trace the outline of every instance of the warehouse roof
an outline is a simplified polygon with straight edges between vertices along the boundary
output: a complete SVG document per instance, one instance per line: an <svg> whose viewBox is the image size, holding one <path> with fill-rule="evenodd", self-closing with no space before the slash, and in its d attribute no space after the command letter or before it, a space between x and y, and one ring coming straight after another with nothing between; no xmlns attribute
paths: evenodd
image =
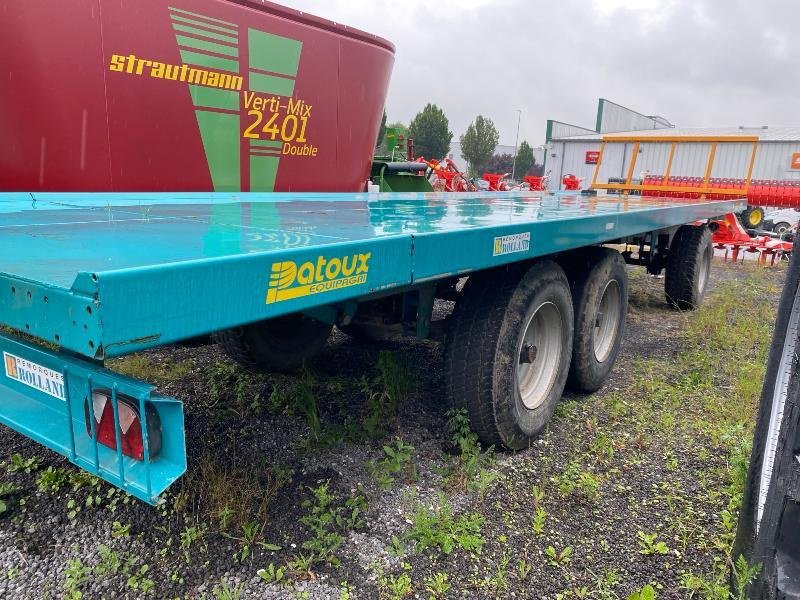
<svg viewBox="0 0 800 600"><path fill-rule="evenodd" d="M785 141L800 142L800 126L795 127L732 127L710 128L675 128L633 131L601 133L555 138L556 141L578 141L599 140L604 136L639 136L643 137L656 136L713 136L736 135L757 135L762 142L781 142Z"/></svg>

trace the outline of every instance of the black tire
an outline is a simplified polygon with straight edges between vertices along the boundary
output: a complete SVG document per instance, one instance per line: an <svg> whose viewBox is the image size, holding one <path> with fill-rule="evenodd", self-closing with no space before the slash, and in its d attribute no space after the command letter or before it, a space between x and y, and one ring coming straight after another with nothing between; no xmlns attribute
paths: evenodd
<svg viewBox="0 0 800 600"><path fill-rule="evenodd" d="M670 247L666 263L665 284L665 292L668 303L681 310L694 310L700 306L707 290L710 276L711 261L713 256L712 236L710 231L706 225L699 226L685 225L679 228L674 237Z"/></svg>
<svg viewBox="0 0 800 600"><path fill-rule="evenodd" d="M469 278L460 301L456 304L445 346L445 372L447 395L452 406L466 408L473 428L484 443L504 446L513 450L526 448L551 418L565 386L571 356L574 316L568 281L561 267L551 261L542 261L525 270L515 268L478 273ZM529 373L540 391L532 408L525 405L517 377L519 371L520 376ZM545 347L551 350L537 355L536 345L523 350L526 329L534 335L549 335Z"/></svg>
<svg viewBox="0 0 800 600"><path fill-rule="evenodd" d="M748 206L741 214L740 218L743 225L746 229L758 229L763 223L765 214L763 208L756 206Z"/></svg>
<svg viewBox="0 0 800 600"><path fill-rule="evenodd" d="M752 448L732 556L743 555L750 565L761 564L762 569L748 590L746 598L796 598L797 594L783 594L789 588L796 592L797 574L800 564L797 551L798 507L796 500L800 495L800 483L796 455L797 441L800 437L800 378L797 373L798 333L800 329L800 263L794 257L788 269L777 314L758 411Z"/></svg>
<svg viewBox="0 0 800 600"><path fill-rule="evenodd" d="M232 359L248 369L274 372L289 372L301 368L304 361L319 352L324 346L332 330L332 326L302 314L296 313L214 333L214 339Z"/></svg>
<svg viewBox="0 0 800 600"><path fill-rule="evenodd" d="M568 272L571 281L575 320L572 360L567 385L573 390L587 393L597 391L608 377L619 354L624 333L628 302L628 281L625 261L617 250L599 247L586 250L573 262Z"/></svg>
<svg viewBox="0 0 800 600"><path fill-rule="evenodd" d="M780 235L784 234L786 232L791 230L791 224L787 222L778 222L773 226L772 231Z"/></svg>

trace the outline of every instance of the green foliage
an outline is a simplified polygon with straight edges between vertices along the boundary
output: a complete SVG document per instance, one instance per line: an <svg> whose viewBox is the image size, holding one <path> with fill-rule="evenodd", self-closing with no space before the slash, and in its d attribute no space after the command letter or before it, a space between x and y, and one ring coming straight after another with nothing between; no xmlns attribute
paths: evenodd
<svg viewBox="0 0 800 600"><path fill-rule="evenodd" d="M512 154L506 153L501 154L495 154L490 157L484 166L483 172L501 174L506 173L511 174L514 164L514 158Z"/></svg>
<svg viewBox="0 0 800 600"><path fill-rule="evenodd" d="M240 563L252 557L252 552L255 546L259 546L268 550L278 550L281 548L273 544L266 543L261 539L263 533L264 525L256 522L249 522L242 524L240 536L227 536L240 542L240 548L234 556Z"/></svg>
<svg viewBox="0 0 800 600"><path fill-rule="evenodd" d="M441 159L446 156L450 149L453 134L449 129L449 122L443 111L436 104L428 103L411 121L409 127L409 137L413 139L417 155L429 158Z"/></svg>
<svg viewBox="0 0 800 600"><path fill-rule="evenodd" d="M240 532L245 524L252 522L264 523L268 522L270 506L275 495L291 479L291 473L280 466L272 463L265 457L263 461L249 464L231 464L223 461L212 455L202 455L195 468L189 470L180 483L181 489L175 499L175 511L181 513L187 511L189 502L196 502L200 509L200 516L217 524L222 531Z"/></svg>
<svg viewBox="0 0 800 600"><path fill-rule="evenodd" d="M50 466L40 473L37 482L37 486L40 491L51 493L57 492L68 482L68 472L62 468Z"/></svg>
<svg viewBox="0 0 800 600"><path fill-rule="evenodd" d="M552 545L545 548L545 553L548 558L548 561L551 566L560 567L564 567L570 562L570 558L573 552L573 549L570 545L558 552Z"/></svg>
<svg viewBox="0 0 800 600"><path fill-rule="evenodd" d="M476 492L481 500L498 477L494 465L492 449L482 454L478 436L472 431L467 411L463 408L454 408L447 411L447 426L453 446L459 450L459 454L455 457L451 465L449 473L446 478L448 485L467 491Z"/></svg>
<svg viewBox="0 0 800 600"><path fill-rule="evenodd" d="M634 592L628 596L628 600L655 600L656 596L654 587L648 584L643 587L639 590Z"/></svg>
<svg viewBox="0 0 800 600"><path fill-rule="evenodd" d="M440 501L441 506L438 510L425 507L419 507L412 517L412 528L406 538L416 543L416 551L420 552L431 547L437 547L446 554L450 554L453 550L457 546L468 552L479 553L485 542L480 532L485 518L480 513L469 513L454 518L450 504L442 497Z"/></svg>
<svg viewBox="0 0 800 600"><path fill-rule="evenodd" d="M83 590L84 586L88 583L91 570L89 567L84 565L79 558L68 560L68 565L65 571L64 590L64 598L68 600L80 600L84 597Z"/></svg>
<svg viewBox="0 0 800 600"><path fill-rule="evenodd" d="M112 529L111 533L112 537L116 538L127 537L130 535L131 525L127 524L124 525L118 521L114 521L112 524Z"/></svg>
<svg viewBox="0 0 800 600"><path fill-rule="evenodd" d="M531 172L536 163L532 147L530 145L527 141L523 140L520 144L518 149L517 154L514 172L516 178L520 179Z"/></svg>
<svg viewBox="0 0 800 600"><path fill-rule="evenodd" d="M302 506L309 511L299 520L310 530L311 538L302 543L302 548L311 552L306 561L310 566L321 563L337 566L341 563L335 553L344 541L344 533L363 526L362 516L366 505L365 496L358 494L347 498L343 503L330 489L330 482L327 481L315 488L310 488L313 497L304 501Z"/></svg>
<svg viewBox="0 0 800 600"><path fill-rule="evenodd" d="M119 573L122 566L122 560L118 553L112 550L108 547L104 545L100 545L98 549L98 554L100 558L99 562L94 568L94 573L100 577L113 576Z"/></svg>
<svg viewBox="0 0 800 600"><path fill-rule="evenodd" d="M406 444L399 438L395 441L395 445L383 445L384 457L379 461L370 461L369 466L372 473L381 488L386 490L391 489L397 475L403 475L407 481L415 481L417 476L415 465L413 459L415 448L411 445Z"/></svg>
<svg viewBox="0 0 800 600"><path fill-rule="evenodd" d="M194 360L187 360L176 362L157 360L146 354L135 354L118 358L110 362L110 367L115 371L133 378L151 381L161 384L179 381L191 374L195 367Z"/></svg>
<svg viewBox="0 0 800 600"><path fill-rule="evenodd" d="M534 532L537 536L541 536L544 530L544 526L546 518L546 512L543 507L539 506L534 511L534 515L532 521L532 528Z"/></svg>
<svg viewBox="0 0 800 600"><path fill-rule="evenodd" d="M668 553L669 549L663 541L656 541L658 537L658 533L647 534L642 531L638 531L637 535L640 554L648 556L657 554L664 555Z"/></svg>
<svg viewBox="0 0 800 600"><path fill-rule="evenodd" d="M438 600L445 597L446 593L452 588L447 573L441 572L437 572L425 578L424 583L426 591L430 594L429 600Z"/></svg>
<svg viewBox="0 0 800 600"><path fill-rule="evenodd" d="M462 154L469 163L471 174L478 174L482 172L486 163L493 155L499 139L499 135L492 121L482 116L478 115L473 123L469 125L466 132L460 138Z"/></svg>
<svg viewBox="0 0 800 600"><path fill-rule="evenodd" d="M762 569L762 565L760 563L750 566L744 556L740 554L734 563L733 568L733 579L736 596L732 595L733 600L747 600L747 586L754 581Z"/></svg>
<svg viewBox="0 0 800 600"><path fill-rule="evenodd" d="M281 566L276 567L272 562L264 568L258 570L257 574L264 582L281 584L285 583L286 575L285 571L286 571L285 567Z"/></svg>
<svg viewBox="0 0 800 600"><path fill-rule="evenodd" d="M216 419L221 420L228 418L240 418L247 413L259 411L260 406L260 390L261 376L255 375L240 367L235 363L227 361L217 361L204 370L206 375L209 394L213 408L217 409Z"/></svg>
<svg viewBox="0 0 800 600"><path fill-rule="evenodd" d="M8 482L0 483L0 514L5 513L8 509L8 501L7 497L16 492L20 490L18 487Z"/></svg>
<svg viewBox="0 0 800 600"><path fill-rule="evenodd" d="M205 543L205 538L208 530L204 524L198 524L196 525L186 526L180 534L180 545L184 552L185 558L188 564L190 561L190 549L196 544L200 544L202 553L206 551L207 547Z"/></svg>
<svg viewBox="0 0 800 600"><path fill-rule="evenodd" d="M17 472L32 473L30 472L38 470L41 464L41 459L37 457L23 458L19 453L15 453L10 458L10 463L7 464L7 470L12 473Z"/></svg>
<svg viewBox="0 0 800 600"><path fill-rule="evenodd" d="M244 588L243 584L239 583L234 587L232 589L225 579L221 579L219 584L215 585L212 589L212 595L215 600L239 600L243 594Z"/></svg>
<svg viewBox="0 0 800 600"><path fill-rule="evenodd" d="M410 576L406 571L396 576L392 574L380 580L385 593L382 596L388 600L401 600L411 594L412 590L412 582Z"/></svg>
<svg viewBox="0 0 800 600"><path fill-rule="evenodd" d="M578 494L589 500L596 500L599 496L600 479L589 471L583 470L577 461L574 460L569 463L559 479L559 489L565 497L574 494Z"/></svg>
<svg viewBox="0 0 800 600"><path fill-rule="evenodd" d="M367 397L367 412L363 421L363 428L368 437L377 438L385 435L388 422L396 416L399 405L403 401L416 390L416 384L409 363L405 357L384 350L379 353L377 364L378 375L372 382L364 378L361 383L362 389Z"/></svg>

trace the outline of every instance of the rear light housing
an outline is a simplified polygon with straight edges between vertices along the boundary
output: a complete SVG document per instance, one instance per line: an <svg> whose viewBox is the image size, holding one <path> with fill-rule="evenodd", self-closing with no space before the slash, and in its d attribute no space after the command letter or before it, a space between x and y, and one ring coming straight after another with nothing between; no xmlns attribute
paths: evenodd
<svg viewBox="0 0 800 600"><path fill-rule="evenodd" d="M117 437L114 426L115 420L112 390L100 388L92 391L91 408L88 397L84 404L84 412L87 434L92 437L92 418L97 442L113 450L117 450ZM142 419L140 413L140 402L117 391L116 395L119 423L119 437L122 454L139 461L144 460L144 447L142 431ZM144 408L150 460L156 459L162 449L162 434L160 418L157 411L150 402L144 402Z"/></svg>

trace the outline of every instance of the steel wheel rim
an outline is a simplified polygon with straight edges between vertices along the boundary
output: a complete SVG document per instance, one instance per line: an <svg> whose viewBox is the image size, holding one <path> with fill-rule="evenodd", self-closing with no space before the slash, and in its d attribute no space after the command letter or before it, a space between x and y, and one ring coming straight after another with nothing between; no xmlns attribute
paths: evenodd
<svg viewBox="0 0 800 600"><path fill-rule="evenodd" d="M606 284L598 309L595 321L593 340L593 347L596 360L600 363L606 362L612 351L618 330L620 316L621 294L620 286L617 281L613 279Z"/></svg>
<svg viewBox="0 0 800 600"><path fill-rule="evenodd" d="M544 403L556 380L560 369L562 346L563 323L560 311L553 302L544 302L533 311L524 328L518 350L518 361L516 367L516 376L517 388L522 402L527 409L534 410Z"/></svg>
<svg viewBox="0 0 800 600"><path fill-rule="evenodd" d="M699 294L703 294L708 280L711 263L711 259L709 247L705 246L701 257L700 266L701 267L698 276L698 290Z"/></svg>

